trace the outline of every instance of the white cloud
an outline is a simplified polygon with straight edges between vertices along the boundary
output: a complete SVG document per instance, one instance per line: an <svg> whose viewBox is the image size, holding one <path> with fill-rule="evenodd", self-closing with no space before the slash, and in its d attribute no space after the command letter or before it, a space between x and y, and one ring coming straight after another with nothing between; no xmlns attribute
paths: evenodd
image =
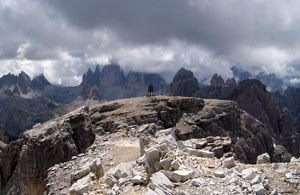
<svg viewBox="0 0 300 195"><path fill-rule="evenodd" d="M151 2L137 0L125 1L121 4L110 0L96 1L73 0L70 7L70 1L52 0L53 1L29 0L1 0L0 5L0 51L1 75L11 72L17 73L24 69L32 77L42 72L54 84L75 85L81 83L81 75L90 67L94 68L96 64L107 64L112 60L117 60L124 69L129 70L152 72L169 72L173 74L182 67L192 70L199 79L210 76L216 72L227 78L233 76L229 68L234 65L239 65L251 71L264 71L282 76L292 75L300 72L299 60L300 42L299 32L300 28L300 2L292 0L268 0L264 1L254 0L245 1L235 0L222 1L218 0L201 1L195 0L170 0L160 1L158 5Z"/></svg>

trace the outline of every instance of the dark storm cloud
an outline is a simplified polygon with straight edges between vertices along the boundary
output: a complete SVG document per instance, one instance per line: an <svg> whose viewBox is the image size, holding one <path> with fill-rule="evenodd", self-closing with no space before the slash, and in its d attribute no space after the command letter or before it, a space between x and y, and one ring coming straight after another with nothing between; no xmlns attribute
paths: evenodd
<svg viewBox="0 0 300 195"><path fill-rule="evenodd" d="M249 46L266 45L272 45L280 47L297 47L300 39L299 29L298 27L300 23L299 16L294 15L295 10L290 10L300 5L289 0L285 1L272 0L260 1L252 0L248 1L232 0L227 0L223 1L217 0L200 0L196 1L182 0L153 0L149 1L133 0L128 1L94 0L86 1L76 0L68 1L54 0L48 2L62 14L72 24L84 29L105 28L111 28L122 38L135 42L159 43L174 38L197 44L203 44L210 48L223 53L228 53L233 48L244 43Z"/></svg>
<svg viewBox="0 0 300 195"><path fill-rule="evenodd" d="M274 72L281 76L299 73L300 46L300 2L292 0L249 0L245 1L237 0L126 0L119 1L109 0L51 0L47 1L35 0L1 0L0 5L0 61L2 68L0 74L11 72L17 72L23 69L33 76L43 71L51 81L60 84L74 85L79 83L83 72L89 67L94 67L97 63L104 64L115 58L123 68L141 71L158 71L165 72L171 69L173 73L183 66L194 71L197 76L201 79L217 72L226 77L231 76L230 67L237 64L248 70L263 70L267 72Z"/></svg>

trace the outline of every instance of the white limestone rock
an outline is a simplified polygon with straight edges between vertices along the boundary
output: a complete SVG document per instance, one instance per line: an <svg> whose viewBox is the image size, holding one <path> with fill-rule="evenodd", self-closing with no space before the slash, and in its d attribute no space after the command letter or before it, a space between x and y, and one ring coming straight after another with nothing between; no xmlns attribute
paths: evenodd
<svg viewBox="0 0 300 195"><path fill-rule="evenodd" d="M184 150L182 151L189 153L187 154L193 155L199 157L212 158L214 157L214 153L209 151L204 150L200 150L191 148L184 148Z"/></svg>
<svg viewBox="0 0 300 195"><path fill-rule="evenodd" d="M258 175L257 175L251 180L250 184L253 185L261 183L261 177Z"/></svg>
<svg viewBox="0 0 300 195"><path fill-rule="evenodd" d="M251 180L256 177L257 174L256 173L253 169L249 168L242 171L242 177L247 180Z"/></svg>
<svg viewBox="0 0 300 195"><path fill-rule="evenodd" d="M150 195L154 195L161 194L172 195L173 193L174 185L162 172L158 172L151 175L149 183L146 190L145 194Z"/></svg>
<svg viewBox="0 0 300 195"><path fill-rule="evenodd" d="M256 164L267 164L271 162L270 157L268 153L264 153L262 154L258 156L257 155L257 160Z"/></svg>
<svg viewBox="0 0 300 195"><path fill-rule="evenodd" d="M170 178L168 178L172 181L177 182L184 182L194 177L195 173L195 171L185 170L178 170L176 171L175 171L170 174L169 175Z"/></svg>
<svg viewBox="0 0 300 195"><path fill-rule="evenodd" d="M144 183L144 178L143 180L142 176L138 175L134 177L131 179L131 182L135 185L139 185Z"/></svg>
<svg viewBox="0 0 300 195"><path fill-rule="evenodd" d="M236 166L236 164L234 158L235 157L228 157L230 158L226 158L223 162L223 166L229 169Z"/></svg>
<svg viewBox="0 0 300 195"><path fill-rule="evenodd" d="M224 172L219 170L214 172L214 176L217 177L224 178L225 176Z"/></svg>
<svg viewBox="0 0 300 195"><path fill-rule="evenodd" d="M280 173L285 172L288 170L288 164L286 163L274 163L276 164L272 164L274 165L272 166L275 171Z"/></svg>
<svg viewBox="0 0 300 195"><path fill-rule="evenodd" d="M99 188L99 184L94 174L93 173L89 173L89 174L82 178L78 180L70 187L69 191L70 195L79 195L90 192L91 191L95 190Z"/></svg>
<svg viewBox="0 0 300 195"><path fill-rule="evenodd" d="M205 180L201 178L196 178L198 179L193 179L191 182L192 185L196 187L199 187L205 183Z"/></svg>
<svg viewBox="0 0 300 195"><path fill-rule="evenodd" d="M164 159L163 158L160 162L161 167L165 170L170 170L172 161L172 159L168 158Z"/></svg>
<svg viewBox="0 0 300 195"><path fill-rule="evenodd" d="M252 186L253 190L253 192L257 195L265 195L265 191L264 187L262 183L258 183L260 184L256 184Z"/></svg>

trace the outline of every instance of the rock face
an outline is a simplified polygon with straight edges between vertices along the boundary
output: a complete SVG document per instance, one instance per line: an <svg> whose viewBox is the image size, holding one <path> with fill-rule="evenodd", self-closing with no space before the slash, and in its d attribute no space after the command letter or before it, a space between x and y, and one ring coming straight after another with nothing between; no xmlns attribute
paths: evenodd
<svg viewBox="0 0 300 195"><path fill-rule="evenodd" d="M41 97L30 99L19 97L9 97L11 98L4 97L0 97L0 122L6 130L6 135L12 140L17 139L19 134L28 129L32 128L32 126L38 123L44 122L52 118L57 115L55 111L57 107L55 103L48 99Z"/></svg>
<svg viewBox="0 0 300 195"><path fill-rule="evenodd" d="M141 96L145 96L147 93L148 84L152 84L154 88L154 92L157 93L161 90L162 86L161 82L165 83L164 89L165 93L168 92L168 86L164 80L159 74L153 73L143 73L130 71L126 77L123 71L119 65L111 64L103 67L101 71L98 65L93 73L90 68L83 76L83 80L81 84L82 86L87 85L98 87L104 99L108 100L112 100L126 98Z"/></svg>
<svg viewBox="0 0 300 195"><path fill-rule="evenodd" d="M225 81L225 83L222 77L215 74L211 81L210 85L204 86L204 87L199 89L194 95L196 97L206 98L213 99L228 99L229 94L230 94L237 85L235 80L233 77Z"/></svg>
<svg viewBox="0 0 300 195"><path fill-rule="evenodd" d="M100 79L99 84L101 88L107 87L118 86L123 87L126 79L124 74L119 65L111 64L112 65L104 66L100 74Z"/></svg>
<svg viewBox="0 0 300 195"><path fill-rule="evenodd" d="M297 94L293 88L288 88L283 96L279 93L273 93L273 97L268 91L264 85L259 80L253 79L243 80L237 86L234 78L229 79L225 82L219 75L215 74L211 80L211 84L199 89L194 92L189 94L191 96L205 98L232 100L237 102L238 107L244 110L271 128L272 132L279 143L285 147L292 155L299 156L300 152L300 136L298 132L300 127L294 124L293 116L297 116L297 107L298 103ZM233 67L234 74L243 77L248 75L248 73L241 73ZM293 112L290 113L287 109L284 108L285 105L290 107ZM173 91L182 89L173 85ZM181 78L183 82L185 78ZM276 102L272 99L276 99ZM292 95L285 95L290 94Z"/></svg>
<svg viewBox="0 0 300 195"><path fill-rule="evenodd" d="M219 85L224 84L224 80L223 79L220 75L216 74L215 73L211 79L210 84L213 85Z"/></svg>
<svg viewBox="0 0 300 195"><path fill-rule="evenodd" d="M300 89L298 88L292 87L288 87L284 92L283 94L282 94L278 92L272 93L272 96L279 106L280 108L284 108L284 107L288 108L288 109L292 115L295 121L299 123L300 121L300 105L299 101L300 95Z"/></svg>
<svg viewBox="0 0 300 195"><path fill-rule="evenodd" d="M280 128L278 124L279 119L280 115L276 104L268 93L265 86L259 81L254 79L249 79L251 80L246 80L241 82L238 87L236 87L230 95L228 99L236 101L241 109L245 110L252 115L258 119L262 122L272 127L275 133L279 133Z"/></svg>
<svg viewBox="0 0 300 195"><path fill-rule="evenodd" d="M217 136L230 137L233 150L237 157L241 162L256 163L256 157L260 154L267 152L273 161L280 161L276 155L275 156L273 143L274 135L271 129L247 113L239 109L236 103L231 101L213 100L205 100L194 98L175 98L155 97L157 98L143 99L137 99L139 104L147 106L140 110L140 106L135 107L132 103L130 107L124 105L130 105L127 101L130 100L119 101L119 105L112 105L96 108L91 111L96 126L103 126L103 132L112 132L119 131L119 128L126 128L131 129L126 125L132 125L136 124L141 125L145 123L155 123L158 127L155 129L163 129L173 127L177 129L177 137L182 140L188 140L194 138L200 139L209 136ZM135 115L124 115L124 118L117 118L112 114L123 108L123 109L130 113L128 110L134 109ZM212 152L220 153L218 146L216 144L211 147ZM102 109L107 110L113 109L108 116ZM138 116L141 111L143 116ZM135 131L129 132L134 135ZM147 112L142 112L143 110L147 110ZM183 113L190 113L188 115Z"/></svg>
<svg viewBox="0 0 300 195"><path fill-rule="evenodd" d="M264 153L269 153L271 163L290 160L286 158L289 154L284 147L278 144L271 129L238 107L236 102L225 100L205 100L198 98L156 96L126 99L100 104L89 110L85 107L64 116L36 126L31 130L25 132L19 140L6 144L0 143L1 194L91 194L95 193L110 194L135 194L139 192L147 194L177 194L181 190L186 191L190 194L213 194L211 190L213 186L225 194L233 193L237 190L246 193L267 191L270 187L267 176L273 170L272 174L284 174L292 170L292 166L286 166L285 171L279 170L280 165L263 167L256 169L247 170L248 166L240 163L250 163L255 164L258 156ZM283 181L272 186L278 185L288 188Z"/></svg>
<svg viewBox="0 0 300 195"><path fill-rule="evenodd" d="M80 94L75 100L59 108L56 112L62 115L77 109L78 108L82 106L87 106L91 108L96 105L104 102L106 100L104 100L100 91L99 88L98 88L94 86L84 85Z"/></svg>
<svg viewBox="0 0 300 195"><path fill-rule="evenodd" d="M194 76L192 72L187 70L183 68L181 68L176 74L173 79L170 85L170 95L175 96L185 96L189 97L193 96L193 94L199 90L199 85L198 81Z"/></svg>
<svg viewBox="0 0 300 195"><path fill-rule="evenodd" d="M140 90L145 92L145 91L150 83L152 84L155 91L161 89L161 82L164 82L165 86L166 84L164 80L159 74L149 73L130 72L129 72L126 79L126 88L132 90Z"/></svg>
<svg viewBox="0 0 300 195"><path fill-rule="evenodd" d="M31 86L34 90L35 89L42 91L48 86L51 85L48 80L47 80L43 74L40 75L35 77L34 77L32 81L31 82Z"/></svg>
<svg viewBox="0 0 300 195"><path fill-rule="evenodd" d="M19 75L7 74L0 78L0 102L3 110L0 109L0 124L6 128L6 132L11 140L17 139L19 134L24 131L30 129L34 125L38 123L47 121L55 116L64 114L81 106L92 106L107 100L143 96L147 95L147 88L150 81L153 85L155 94L161 94L161 82L165 83L164 79L159 74L147 73L143 73L131 72L125 77L124 73L118 65L113 64L105 66L101 69L99 65L96 67L94 72L90 69L83 75L82 82L79 86L71 87L60 87L50 84L43 74L35 77L31 80L29 76L23 71ZM169 87L165 84L164 93L168 92Z"/></svg>
<svg viewBox="0 0 300 195"><path fill-rule="evenodd" d="M0 169L3 180L1 182L2 190L2 194L43 194L45 186L44 185L44 181L46 178L48 168L56 164L70 160L73 156L83 152L93 143L95 137L91 130L93 130L88 111L86 107L72 113L48 122L44 124L35 126L32 130L27 131L22 135L21 139L11 143L1 150L1 160Z"/></svg>
<svg viewBox="0 0 300 195"><path fill-rule="evenodd" d="M0 80L0 87L3 95L11 96L15 95L20 96L25 96L30 92L31 86L31 80L29 76L24 72L22 71L18 76L10 74L2 76Z"/></svg>
<svg viewBox="0 0 300 195"><path fill-rule="evenodd" d="M89 68L87 72L83 74L82 81L81 85L82 85L99 86L100 84L100 67L101 66L97 65L94 72Z"/></svg>
<svg viewBox="0 0 300 195"><path fill-rule="evenodd" d="M299 156L300 152L299 143L300 143L300 139L297 128L296 128L289 112L285 109L280 111L275 102L267 91L264 85L260 81L249 79L251 80L246 80L240 83L240 85L234 89L232 93L230 94L229 99L236 101L238 103L239 107L246 111L252 115L265 124L272 128L277 140L285 147L295 156Z"/></svg>

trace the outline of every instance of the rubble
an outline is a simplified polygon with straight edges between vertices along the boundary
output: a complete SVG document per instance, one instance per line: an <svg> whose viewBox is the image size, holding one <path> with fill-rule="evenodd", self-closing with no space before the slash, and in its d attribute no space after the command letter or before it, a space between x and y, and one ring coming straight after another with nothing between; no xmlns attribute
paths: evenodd
<svg viewBox="0 0 300 195"><path fill-rule="evenodd" d="M179 98L146 99L140 98L135 105L131 104L130 110L123 110L126 102L121 103L119 107L108 112L102 111L102 107L90 111L92 126L103 129L102 133L95 135L94 142L82 150L69 156L67 160L54 164L46 169L45 185L43 189L44 195L51 194L85 194L99 195L106 194L115 195L122 194L126 195L137 194L160 195L199 194L207 195L216 194L276 194L288 192L299 193L300 173L300 166L297 158L293 158L291 163L273 163L273 158L265 158L268 149L263 149L258 152L249 149L252 144L264 142L264 133L256 134L246 128L265 128L261 124L242 111L235 107L228 101L198 100L188 99L184 101ZM249 136L249 139L233 137L229 131L230 124ZM223 119L227 114L231 117L241 117L244 127L237 126L231 119ZM141 111L140 105L149 110ZM155 108L155 112L150 110L149 105ZM252 164L244 163L251 160ZM156 119L156 112L160 113ZM198 125L187 125L186 121L190 124ZM204 134L208 132L212 134Z"/></svg>

